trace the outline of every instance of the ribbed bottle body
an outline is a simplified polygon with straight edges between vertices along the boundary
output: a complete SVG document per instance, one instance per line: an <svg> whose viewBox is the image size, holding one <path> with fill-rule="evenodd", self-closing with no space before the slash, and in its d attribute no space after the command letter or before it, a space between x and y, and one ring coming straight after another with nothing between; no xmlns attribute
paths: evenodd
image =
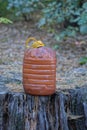
<svg viewBox="0 0 87 130"><path fill-rule="evenodd" d="M25 92L33 95L50 95L54 93L56 88L56 56L55 52L50 49L49 49L45 47L41 47L41 48L32 49L25 51L23 66L23 84Z"/></svg>

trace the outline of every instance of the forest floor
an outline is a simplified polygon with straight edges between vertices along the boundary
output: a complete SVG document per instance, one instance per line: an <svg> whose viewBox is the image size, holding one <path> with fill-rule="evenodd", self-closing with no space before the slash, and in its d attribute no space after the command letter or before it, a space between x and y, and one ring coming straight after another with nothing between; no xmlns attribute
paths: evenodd
<svg viewBox="0 0 87 130"><path fill-rule="evenodd" d="M52 48L56 46L54 45L58 45L58 49L56 49L57 60L57 64L56 73L57 71L56 78L56 89L59 90L64 89L69 89L78 87L82 87L85 85L87 85L87 64L81 65L79 63L79 59L82 57L87 56L87 36L79 36L76 38L68 38L62 42L59 42L55 40L53 34L36 28L37 27L33 24L27 23L15 23L11 25L0 25L0 91L7 90L18 92L23 92L22 77L22 73L23 59L25 47L25 42L28 37L32 36L38 39L43 41L46 45L47 46Z"/></svg>

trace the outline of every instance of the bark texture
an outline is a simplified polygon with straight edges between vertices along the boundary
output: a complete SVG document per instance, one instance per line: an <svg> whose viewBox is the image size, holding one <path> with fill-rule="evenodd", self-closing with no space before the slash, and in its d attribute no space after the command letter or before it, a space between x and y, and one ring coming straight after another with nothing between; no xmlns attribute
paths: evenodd
<svg viewBox="0 0 87 130"><path fill-rule="evenodd" d="M87 130L87 86L85 86L85 87L72 90L57 92L53 95L49 96L32 96L27 94L21 93L4 92L0 92L0 130Z"/></svg>

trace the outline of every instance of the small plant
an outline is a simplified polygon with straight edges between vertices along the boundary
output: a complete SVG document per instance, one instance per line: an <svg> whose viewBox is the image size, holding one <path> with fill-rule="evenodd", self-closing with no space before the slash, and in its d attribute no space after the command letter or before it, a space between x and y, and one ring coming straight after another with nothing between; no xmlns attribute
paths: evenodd
<svg viewBox="0 0 87 130"><path fill-rule="evenodd" d="M81 59L80 57L79 64L82 65L83 65L87 63L87 57L82 57Z"/></svg>
<svg viewBox="0 0 87 130"><path fill-rule="evenodd" d="M0 23L8 24L8 23L12 24L13 22L10 20L6 18L2 17L0 17Z"/></svg>

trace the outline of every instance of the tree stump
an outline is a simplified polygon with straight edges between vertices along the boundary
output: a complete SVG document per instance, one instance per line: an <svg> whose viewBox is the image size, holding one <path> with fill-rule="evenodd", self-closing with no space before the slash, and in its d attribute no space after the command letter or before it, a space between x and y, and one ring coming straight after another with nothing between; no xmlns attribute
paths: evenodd
<svg viewBox="0 0 87 130"><path fill-rule="evenodd" d="M23 93L4 92L0 92L0 130L87 130L87 86L84 87L71 90L57 92L53 95L49 96L34 96Z"/></svg>

